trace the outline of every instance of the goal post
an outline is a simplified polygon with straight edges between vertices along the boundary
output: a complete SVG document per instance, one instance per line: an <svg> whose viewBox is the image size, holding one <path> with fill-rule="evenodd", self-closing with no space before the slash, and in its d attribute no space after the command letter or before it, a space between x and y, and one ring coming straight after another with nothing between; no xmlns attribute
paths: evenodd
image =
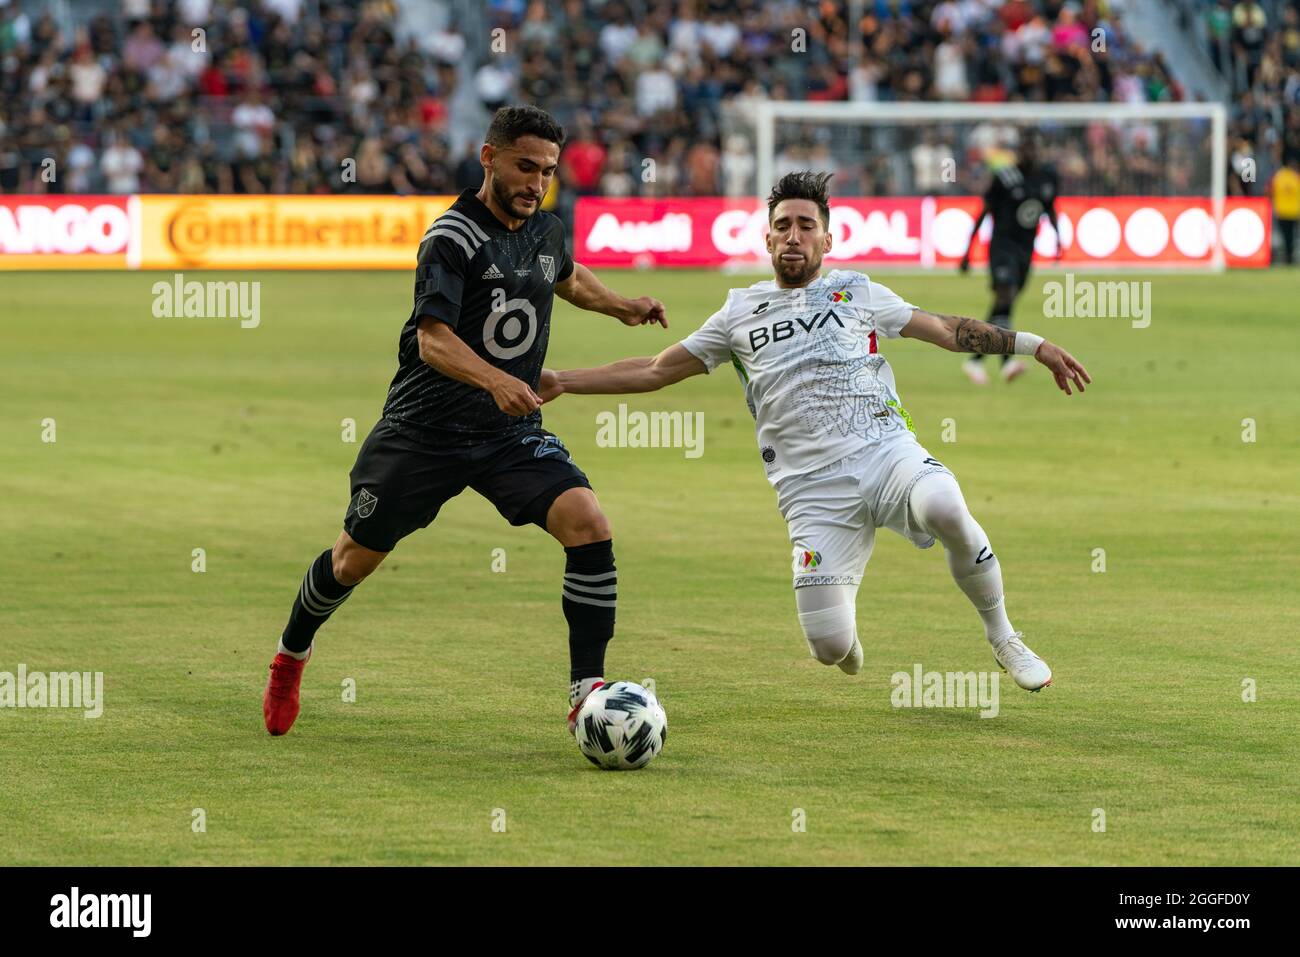
<svg viewBox="0 0 1300 957"><path fill-rule="evenodd" d="M1228 165L1227 112L1222 103L1145 103L803 102L754 99L732 109L724 120L724 132L744 134L753 145L753 194L761 204L778 176L794 168L837 169L836 192L861 197L979 195L993 159L1013 154L1019 134L1032 129L1044 145L1045 159L1057 167L1062 195L1183 198L1209 203L1202 258L1181 268L1221 270L1225 267L1223 233Z"/></svg>

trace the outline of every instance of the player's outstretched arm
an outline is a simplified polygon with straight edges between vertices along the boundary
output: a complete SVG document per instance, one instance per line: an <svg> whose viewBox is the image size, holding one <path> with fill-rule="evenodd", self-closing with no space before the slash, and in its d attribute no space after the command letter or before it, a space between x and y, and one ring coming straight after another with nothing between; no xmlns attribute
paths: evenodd
<svg viewBox="0 0 1300 957"><path fill-rule="evenodd" d="M706 365L678 342L653 357L635 357L592 368L557 371L543 370L539 389L543 401L549 401L565 393L584 394L617 394L651 392L691 376L708 372Z"/></svg>
<svg viewBox="0 0 1300 957"><path fill-rule="evenodd" d="M978 320L953 315L933 314L918 309L913 311L911 319L901 328L899 335L932 343L953 352L996 355L1007 354L1031 355L1052 371L1057 384L1067 395L1072 394L1070 382L1082 393L1092 380L1084 367L1066 351L1041 337L1025 332L1015 332Z"/></svg>
<svg viewBox="0 0 1300 957"><path fill-rule="evenodd" d="M659 300L649 297L629 299L616 293L603 284L588 268L575 262L573 272L562 282L556 283L554 288L557 295L576 306L585 310L597 312L613 317L630 326L658 324L668 328L665 308Z"/></svg>

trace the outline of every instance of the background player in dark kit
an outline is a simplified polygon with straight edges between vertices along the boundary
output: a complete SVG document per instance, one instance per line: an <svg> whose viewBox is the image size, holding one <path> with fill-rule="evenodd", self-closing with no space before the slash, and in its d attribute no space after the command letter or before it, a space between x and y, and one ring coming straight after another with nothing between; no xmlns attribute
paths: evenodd
<svg viewBox="0 0 1300 957"><path fill-rule="evenodd" d="M419 247L413 309L400 335L397 370L380 419L363 444L351 473L351 498L338 541L315 559L304 578L274 659L263 703L266 727L273 736L288 732L299 711L299 683L317 630L404 536L431 523L444 503L468 487L489 499L512 525L537 524L565 546L567 560L561 597L570 642L570 731L582 699L603 681L604 652L614 630L617 582L610 528L587 479L558 438L541 427L539 387L555 293L581 308L610 315L629 325L668 324L662 303L650 297L629 300L611 291L566 253L562 223L539 208L557 167L565 133L547 113L532 106L497 110L480 153L485 179L479 191L467 190L430 227Z"/></svg>
<svg viewBox="0 0 1300 957"><path fill-rule="evenodd" d="M1045 212L1057 236L1057 260L1061 256L1060 236L1054 203L1058 192L1058 178L1054 169L1040 162L1040 147L1036 133L1027 133L1022 136L1016 163L996 170L984 196L982 209L974 224L967 250L959 266L962 273L968 273L970 254L985 215L993 218L993 231L989 247L989 266L994 299L987 322L1009 330L1013 306L1030 273L1035 239L1041 217ZM982 385L988 382L981 355L973 353L962 367L973 383ZM1009 382L1027 370L1024 363L1013 356L1002 355L1002 377Z"/></svg>

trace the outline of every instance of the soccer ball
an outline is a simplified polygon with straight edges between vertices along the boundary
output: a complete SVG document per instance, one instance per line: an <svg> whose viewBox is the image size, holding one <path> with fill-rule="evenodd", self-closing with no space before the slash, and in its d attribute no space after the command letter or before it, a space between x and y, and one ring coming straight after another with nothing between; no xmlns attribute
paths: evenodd
<svg viewBox="0 0 1300 957"><path fill-rule="evenodd" d="M617 681L594 690L587 697L578 715L575 734L580 750L592 763L604 769L617 770L634 770L645 766L661 751L667 734L667 716L654 694L640 685L626 681Z"/></svg>

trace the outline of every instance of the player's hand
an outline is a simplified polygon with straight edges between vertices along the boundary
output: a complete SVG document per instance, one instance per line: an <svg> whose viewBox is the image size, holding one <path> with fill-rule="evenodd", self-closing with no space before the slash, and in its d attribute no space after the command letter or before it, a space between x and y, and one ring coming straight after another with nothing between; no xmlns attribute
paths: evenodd
<svg viewBox="0 0 1300 957"><path fill-rule="evenodd" d="M552 401L564 393L564 388L560 380L559 374L553 370L543 368L541 373L538 390L540 396L543 403Z"/></svg>
<svg viewBox="0 0 1300 957"><path fill-rule="evenodd" d="M1039 345L1034 358L1053 372L1057 386L1068 395L1072 394L1070 384L1072 381L1080 394L1085 391L1085 383L1091 384L1092 380L1086 370L1072 355L1049 341L1045 341Z"/></svg>
<svg viewBox="0 0 1300 957"><path fill-rule="evenodd" d="M669 327L664 305L658 300L651 297L642 297L637 299L630 300L626 311L620 318L623 323L630 326L658 324L665 328Z"/></svg>
<svg viewBox="0 0 1300 957"><path fill-rule="evenodd" d="M961 260L958 267L959 273L964 275L969 272L970 264L969 255L965 255Z"/></svg>
<svg viewBox="0 0 1300 957"><path fill-rule="evenodd" d="M524 416L538 409L544 401L528 384L513 376L503 373L494 382L489 391L501 411L511 416Z"/></svg>

